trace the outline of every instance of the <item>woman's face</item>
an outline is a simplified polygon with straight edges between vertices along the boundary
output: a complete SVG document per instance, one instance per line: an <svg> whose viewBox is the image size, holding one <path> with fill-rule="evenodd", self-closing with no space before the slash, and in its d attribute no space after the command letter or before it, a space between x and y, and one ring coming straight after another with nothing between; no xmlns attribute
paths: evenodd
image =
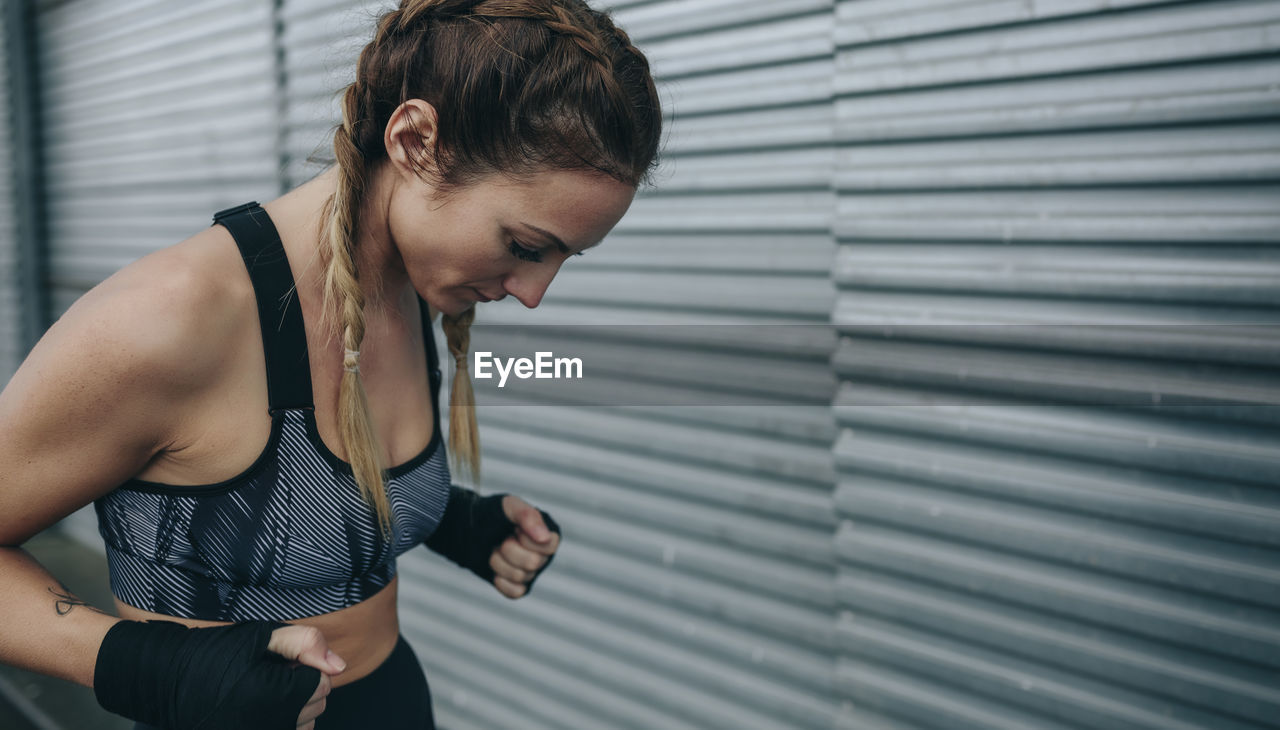
<svg viewBox="0 0 1280 730"><path fill-rule="evenodd" d="M560 266L570 257L598 244L623 216L634 198L635 188L600 174L581 171L545 170L519 182L495 174L442 198L433 196L431 187L421 180L397 186L390 198L387 225L393 249L398 252L413 287L434 309L450 315L460 314L477 302L502 299L509 294L529 308L537 307Z"/></svg>

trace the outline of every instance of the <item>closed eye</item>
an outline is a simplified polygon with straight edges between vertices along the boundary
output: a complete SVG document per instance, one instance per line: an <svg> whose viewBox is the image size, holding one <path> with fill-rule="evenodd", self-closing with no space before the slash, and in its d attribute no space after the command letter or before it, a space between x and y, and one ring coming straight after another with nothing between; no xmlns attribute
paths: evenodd
<svg viewBox="0 0 1280 730"><path fill-rule="evenodd" d="M537 262L542 262L541 251L527 248L514 239L509 243L511 254L524 261Z"/></svg>

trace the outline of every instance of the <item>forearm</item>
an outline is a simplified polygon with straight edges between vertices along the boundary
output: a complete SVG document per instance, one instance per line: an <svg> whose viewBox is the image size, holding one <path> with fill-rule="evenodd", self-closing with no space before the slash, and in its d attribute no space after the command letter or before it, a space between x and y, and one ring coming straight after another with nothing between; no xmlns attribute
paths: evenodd
<svg viewBox="0 0 1280 730"><path fill-rule="evenodd" d="M0 549L0 615L5 619L0 624L0 662L72 681L92 688L96 657L106 632L119 620L93 607L71 593L22 548L4 547Z"/></svg>

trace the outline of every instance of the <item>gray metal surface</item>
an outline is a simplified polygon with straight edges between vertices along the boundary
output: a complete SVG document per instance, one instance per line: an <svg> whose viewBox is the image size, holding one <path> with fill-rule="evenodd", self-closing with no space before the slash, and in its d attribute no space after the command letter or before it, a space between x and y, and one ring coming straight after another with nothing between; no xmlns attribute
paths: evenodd
<svg viewBox="0 0 1280 730"><path fill-rule="evenodd" d="M43 170L43 133L40 109L42 98L37 70L37 50L34 39L35 20L32 4L24 2L11 2L4 5L3 20L5 80L4 87L5 138L9 143L5 151L6 227L3 237L12 263L7 280L2 286L15 305L6 319L9 327L16 326L16 341L10 336L7 347L9 364L0 366L5 379L24 355L33 346L49 323L45 200Z"/></svg>
<svg viewBox="0 0 1280 730"><path fill-rule="evenodd" d="M333 0L283 0L279 5L279 42L283 57L283 74L281 138L282 169L286 187L292 188L308 180L332 163L332 131L341 120L339 91L354 79L355 63L361 50L372 37L374 21L381 11L394 6L388 0L363 0L356 2Z"/></svg>
<svg viewBox="0 0 1280 730"><path fill-rule="evenodd" d="M841 246L832 274L841 291L832 318L843 337L831 364L842 382L834 409L841 430L836 444L839 686L857 710L842 726L864 727L868 715L917 728L1280 728L1280 475L1280 389L1274 374L1280 361L1280 141L1277 46L1280 6L1266 2L919 2L841 2L837 10L837 233Z"/></svg>
<svg viewBox="0 0 1280 730"><path fill-rule="evenodd" d="M7 38L12 29L12 8L5 7L3 20L6 24L0 33L0 140L6 140L0 147L0 384L6 383L19 364L23 351L21 319L23 315L20 303L18 271L19 249L14 204L16 173L12 160L10 80L11 68Z"/></svg>
<svg viewBox="0 0 1280 730"><path fill-rule="evenodd" d="M182 240L208 225L213 211L248 200L273 198L279 188L275 68L272 44L271 2L264 0L221 0L193 3L146 0L83 0L41 5L38 21L45 141L44 151L49 211L50 264L56 315L86 290L133 259Z"/></svg>

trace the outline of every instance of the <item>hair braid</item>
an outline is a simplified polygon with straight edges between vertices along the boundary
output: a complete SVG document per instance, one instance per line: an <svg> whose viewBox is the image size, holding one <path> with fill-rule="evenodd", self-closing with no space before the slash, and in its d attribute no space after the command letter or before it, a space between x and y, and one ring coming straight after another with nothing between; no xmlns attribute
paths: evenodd
<svg viewBox="0 0 1280 730"><path fill-rule="evenodd" d="M343 370L339 387L337 418L339 436L354 478L364 499L374 509L383 537L391 537L392 520L378 440L359 369L359 353L365 332L365 296L359 282L354 253L367 177L364 134L369 125L363 110L370 108L371 90L361 83L359 70L375 63L381 46L376 40L362 51L358 64L357 80L346 87L343 98L343 121L334 136L334 151L338 169L338 180L333 194L326 204L327 220L322 238L322 251L325 264L323 291L322 321L327 329L337 314L344 349ZM379 38L395 19L385 17L377 30Z"/></svg>
<svg viewBox="0 0 1280 730"><path fill-rule="evenodd" d="M548 30L574 42L582 51L598 65L602 78L609 78L613 72L613 62L602 46L599 34L590 32L581 26L582 19L576 17L568 8L552 3L544 23Z"/></svg>
<svg viewBox="0 0 1280 730"><path fill-rule="evenodd" d="M561 38L572 42L590 61L600 88L604 91L613 110L633 108L642 113L649 112L647 122L660 127L660 114L655 118L657 93L652 80L647 59L634 45L626 32L616 26L608 13L593 10L584 4L549 1L549 10L544 16L543 21L548 30ZM645 148L644 134L637 134L637 119L631 115L615 114L611 120L617 127L617 137L635 140L628 152L633 159L645 159L653 154ZM634 94L637 84L644 88L634 98L623 84L628 81ZM645 109L651 99L653 108Z"/></svg>
<svg viewBox="0 0 1280 730"><path fill-rule="evenodd" d="M475 307L454 316L446 315L442 317L442 328L446 336L447 347L455 362L455 371L450 393L449 442L449 454L453 462L451 467L458 472L466 471L474 482L478 483L480 479L479 437L475 409L474 393L467 363L469 351L470 329L475 317Z"/></svg>

